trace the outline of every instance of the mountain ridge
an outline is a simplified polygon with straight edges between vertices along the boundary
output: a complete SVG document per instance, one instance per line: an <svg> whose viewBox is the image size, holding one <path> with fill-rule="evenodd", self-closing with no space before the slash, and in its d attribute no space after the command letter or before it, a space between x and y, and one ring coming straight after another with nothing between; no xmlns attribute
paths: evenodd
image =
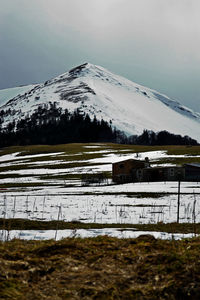
<svg viewBox="0 0 200 300"><path fill-rule="evenodd" d="M89 114L91 118L95 116L99 119L103 119L111 122L113 126L129 135L136 134L141 134L144 129L156 131L166 130L172 133L184 135L188 135L200 141L200 114L195 112L163 94L156 91L133 82L121 76L116 75L102 67L88 63L84 63L56 77L46 81L42 84L32 85L16 88L16 96L13 89L7 89L8 97L13 96L9 99L6 99L5 90L0 90L0 111L8 111L3 117L2 127L6 126L11 121L20 119L32 114L37 107L42 106L48 107L52 103L56 103L58 107L72 111L78 108L79 110ZM4 91L4 98L2 95Z"/></svg>

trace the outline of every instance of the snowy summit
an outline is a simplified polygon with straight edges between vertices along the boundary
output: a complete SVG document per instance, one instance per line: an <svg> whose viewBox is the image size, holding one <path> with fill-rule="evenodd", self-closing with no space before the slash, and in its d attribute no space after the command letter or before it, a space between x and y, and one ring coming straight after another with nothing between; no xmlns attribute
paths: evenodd
<svg viewBox="0 0 200 300"><path fill-rule="evenodd" d="M8 111L4 116L2 125L3 127L13 120L17 121L31 115L39 106L48 108L51 103L56 103L58 107L72 111L78 108L92 117L94 116L98 119L103 119L106 121L112 121L113 126L129 135L136 134L141 134L144 129L152 130L156 132L163 130L176 134L187 135L200 141L200 114L194 112L190 109L162 94L156 91L140 85L122 77L114 74L102 67L94 65L89 63L85 63L55 78L38 85L30 85L22 87L0 90L0 110Z"/></svg>

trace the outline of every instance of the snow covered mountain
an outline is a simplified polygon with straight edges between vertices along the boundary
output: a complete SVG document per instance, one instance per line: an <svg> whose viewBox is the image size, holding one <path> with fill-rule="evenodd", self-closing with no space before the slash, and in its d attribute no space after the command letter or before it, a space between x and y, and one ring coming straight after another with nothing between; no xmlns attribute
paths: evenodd
<svg viewBox="0 0 200 300"><path fill-rule="evenodd" d="M187 135L200 141L200 114L195 112L179 103L156 91L135 83L120 76L116 75L101 67L93 65L89 63L85 63L53 79L47 81L41 84L8 89L0 91L0 112L4 110L3 122L2 127L6 126L10 121L22 119L31 114L40 106L50 107L50 103L56 102L57 106L72 111L77 108L88 113L92 118L95 114L98 119L103 119L107 121L112 121L112 125L129 135L136 134L141 134L144 129L156 131L166 130L176 134Z"/></svg>

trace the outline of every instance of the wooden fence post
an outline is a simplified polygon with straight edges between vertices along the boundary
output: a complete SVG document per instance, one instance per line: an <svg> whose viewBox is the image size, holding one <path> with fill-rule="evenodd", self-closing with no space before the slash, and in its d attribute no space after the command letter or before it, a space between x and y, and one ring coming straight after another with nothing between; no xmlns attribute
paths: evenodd
<svg viewBox="0 0 200 300"><path fill-rule="evenodd" d="M180 179L178 182L178 196L177 211L177 223L179 223L179 218L180 204Z"/></svg>

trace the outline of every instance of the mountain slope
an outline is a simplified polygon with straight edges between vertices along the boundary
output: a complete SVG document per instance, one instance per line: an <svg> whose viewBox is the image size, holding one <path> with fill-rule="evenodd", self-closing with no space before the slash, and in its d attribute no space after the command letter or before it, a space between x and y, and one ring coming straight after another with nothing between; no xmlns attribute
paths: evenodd
<svg viewBox="0 0 200 300"><path fill-rule="evenodd" d="M196 113L177 102L151 89L142 86L112 73L101 67L86 63L71 70L53 79L47 81L43 84L27 87L26 91L21 93L17 90L16 96L12 95L8 101L2 100L2 91L0 91L0 110L8 111L3 118L3 127L14 119L15 120L31 115L38 106L43 106L47 107L52 103L56 102L57 106L72 111L77 108L88 113L91 117L96 115L97 119L103 119L107 121L112 121L112 125L129 135L134 134L140 134L145 129L156 131L166 130L172 133L184 135L188 135L200 141L200 114Z"/></svg>
<svg viewBox="0 0 200 300"><path fill-rule="evenodd" d="M18 95L22 95L34 87L34 85L29 85L25 86L17 87L5 89L0 90L0 107L7 103L8 101L9 100L17 96Z"/></svg>

